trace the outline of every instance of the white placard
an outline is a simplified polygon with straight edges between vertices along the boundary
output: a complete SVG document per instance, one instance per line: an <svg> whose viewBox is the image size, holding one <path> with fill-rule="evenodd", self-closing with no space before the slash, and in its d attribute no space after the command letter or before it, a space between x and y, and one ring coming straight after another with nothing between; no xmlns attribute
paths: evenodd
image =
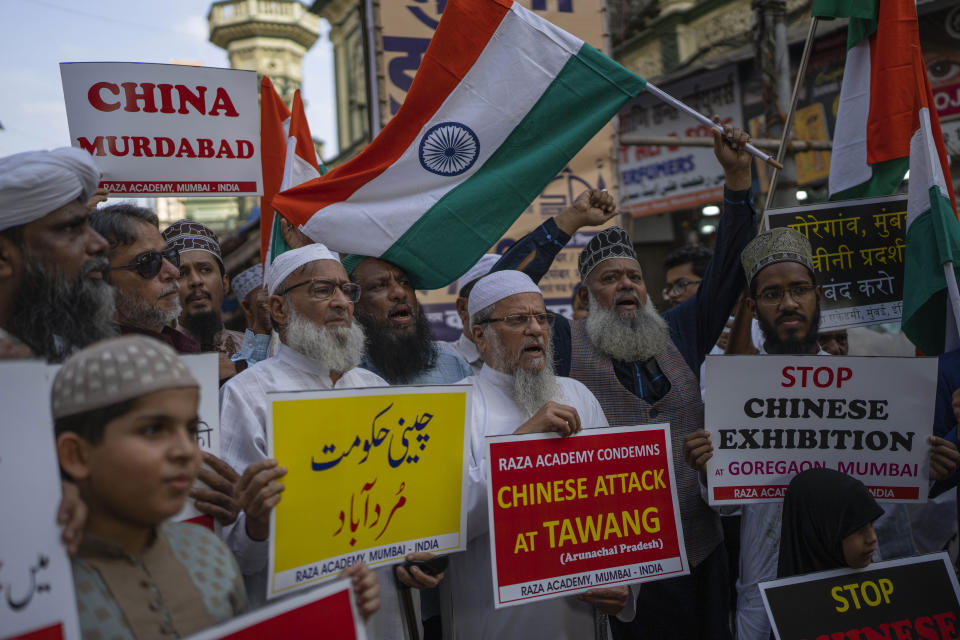
<svg viewBox="0 0 960 640"><path fill-rule="evenodd" d="M249 196L262 194L259 134L258 81L254 71L176 65L120 62L73 62L60 65L71 144L91 153L103 174L101 186L117 196Z"/></svg>
<svg viewBox="0 0 960 640"><path fill-rule="evenodd" d="M197 437L201 449L218 457L221 455L220 442L219 398L219 355L215 353L201 353L203 354L180 355L180 359L189 369L200 384L200 401L198 412L201 422ZM183 509L173 520L180 521L193 520L199 518L211 519L197 510L193 499L188 497ZM196 487L207 487L204 483L197 480ZM212 522L201 522L201 524L212 524Z"/></svg>
<svg viewBox="0 0 960 640"><path fill-rule="evenodd" d="M46 365L39 361L0 361L0 401L4 414L0 437L0 486L5 488L2 501L4 517L0 518L0 638L16 637L32 632L45 631L44 637L80 638L70 561L61 540L60 528L56 523L56 515L61 499L61 485L50 405L50 385Z"/></svg>
<svg viewBox="0 0 960 640"><path fill-rule="evenodd" d="M781 502L791 477L812 467L828 467L861 479L878 501L924 503L927 498L929 455L937 377L936 358L858 357L788 355L733 356L727 355L706 358L705 386L707 393L705 424L715 449L706 469L710 505Z"/></svg>

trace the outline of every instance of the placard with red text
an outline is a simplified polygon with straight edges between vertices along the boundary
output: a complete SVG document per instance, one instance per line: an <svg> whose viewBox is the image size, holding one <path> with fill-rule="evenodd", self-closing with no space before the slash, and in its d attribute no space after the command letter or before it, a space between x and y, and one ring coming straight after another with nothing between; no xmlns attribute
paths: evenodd
<svg viewBox="0 0 960 640"><path fill-rule="evenodd" d="M826 467L859 478L878 501L923 503L927 499L929 456L937 378L936 358L859 357L800 355L772 355L740 356L707 356L705 379L705 423L715 449L706 469L710 505L782 501L791 477L809 468Z"/></svg>
<svg viewBox="0 0 960 640"><path fill-rule="evenodd" d="M585 592L590 589L630 584L688 574L673 469L668 425L587 429L575 436L564 438L555 433L487 437L487 489L495 606L499 608Z"/></svg>
<svg viewBox="0 0 960 640"><path fill-rule="evenodd" d="M356 608L353 590L349 579L342 579L271 603L192 636L190 640L259 640L263 638L327 638L339 640L366 640L365 629Z"/></svg>
<svg viewBox="0 0 960 640"><path fill-rule="evenodd" d="M103 175L101 185L112 195L136 197L191 196L246 196L262 194L259 134L258 80L254 71L167 64L74 62L59 64L72 146L90 152Z"/></svg>

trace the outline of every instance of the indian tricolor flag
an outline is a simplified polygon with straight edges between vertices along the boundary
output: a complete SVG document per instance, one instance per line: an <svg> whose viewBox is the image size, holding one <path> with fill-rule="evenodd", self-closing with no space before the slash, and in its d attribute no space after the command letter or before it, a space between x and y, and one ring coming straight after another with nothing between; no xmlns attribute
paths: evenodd
<svg viewBox="0 0 960 640"><path fill-rule="evenodd" d="M840 95L829 182L831 200L889 195L900 185L908 168L910 172L908 200L902 330L924 354L934 355L959 342L954 304L960 306L960 296L956 292L956 266L960 264L960 225L940 126L921 53L917 17L914 0L816 0L813 15L823 17L850 17L847 58Z"/></svg>
<svg viewBox="0 0 960 640"><path fill-rule="evenodd" d="M307 122L299 90L295 92L292 109L288 109L274 89L268 77L264 76L261 85L261 157L264 194L261 199L260 220L261 262L265 269L275 257L289 249L281 233L281 218L275 214L271 201L278 192L318 177L327 170L318 161Z"/></svg>
<svg viewBox="0 0 960 640"><path fill-rule="evenodd" d="M272 204L311 237L342 253L356 254L344 261L348 268L362 256L381 257L407 270L417 288L440 288L457 279L487 251L591 137L615 115L622 105L645 88L645 81L576 38L509 0L450 0L400 111L359 155L320 178L278 194Z"/></svg>

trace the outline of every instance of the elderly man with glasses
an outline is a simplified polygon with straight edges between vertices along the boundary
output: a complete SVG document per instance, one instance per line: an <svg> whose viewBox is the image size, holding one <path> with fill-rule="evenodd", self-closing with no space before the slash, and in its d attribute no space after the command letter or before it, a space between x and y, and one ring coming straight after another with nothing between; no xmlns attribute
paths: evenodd
<svg viewBox="0 0 960 640"><path fill-rule="evenodd" d="M180 261L178 249L168 247L159 229L159 223L155 212L126 203L112 205L98 210L91 216L91 226L110 243L107 255L110 265L107 271L107 280L115 289L116 312L115 319L122 334L136 333L146 335L164 342L182 354L199 353L201 349L198 341L171 327L181 313L178 282Z"/></svg>
<svg viewBox="0 0 960 640"><path fill-rule="evenodd" d="M473 383L471 454L469 466L468 551L450 556L450 572L440 590L448 589L453 597L440 599L453 610L443 612L444 637L462 640L505 638L594 638L596 610L628 620L633 617L633 595L628 587L594 589L583 594L500 609L494 609L484 467L485 437L515 433L557 432L566 437L586 428L607 426L607 420L596 398L581 382L555 375L551 362L550 325L554 315L545 311L543 294L530 277L519 271L505 270L492 273L478 280L469 294L468 305L472 335L484 363L478 374L463 381Z"/></svg>
<svg viewBox="0 0 960 640"><path fill-rule="evenodd" d="M221 441L225 460L235 469L246 469L237 485L237 493L243 512L234 525L224 530L225 539L235 554L245 579L249 601L254 605L264 602L265 596L270 511L280 502L283 488L281 480L287 471L267 456L266 432L269 408L269 392L388 386L381 377L357 366L363 357L365 340L363 328L354 321L353 311L362 289L350 281L337 256L321 244L309 244L279 255L267 269L263 285L269 295L269 306L273 324L281 339L277 354L259 362L234 377L221 388ZM368 632L373 638L404 639L402 611L392 567L376 570L381 588L381 609L366 621Z"/></svg>

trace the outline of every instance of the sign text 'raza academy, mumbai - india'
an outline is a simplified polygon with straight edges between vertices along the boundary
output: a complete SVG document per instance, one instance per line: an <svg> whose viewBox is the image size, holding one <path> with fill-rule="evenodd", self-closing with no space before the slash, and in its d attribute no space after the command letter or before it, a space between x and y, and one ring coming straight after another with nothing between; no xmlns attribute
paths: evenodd
<svg viewBox="0 0 960 640"><path fill-rule="evenodd" d="M634 583L688 572L678 522L668 438L663 427L586 429L579 435L565 439L543 434L488 438L489 510L496 606L500 607L570 594L605 585Z"/></svg>
<svg viewBox="0 0 960 640"><path fill-rule="evenodd" d="M403 561L405 554L418 551L442 553L463 549L465 540L464 458L468 425L469 387L453 385L442 386L372 388L271 395L271 455L287 467L284 496L273 513L274 541L270 551L270 597L335 577L342 569L359 562L377 566ZM318 416L322 416L322 428L318 428Z"/></svg>
<svg viewBox="0 0 960 640"><path fill-rule="evenodd" d="M859 570L844 568L785 578L759 584L761 594L777 640L864 640L885 639L954 640L960 637L960 607L956 578L949 557L946 552L875 563Z"/></svg>
<svg viewBox="0 0 960 640"><path fill-rule="evenodd" d="M937 362L915 359L761 355L707 358L707 381L711 384L705 420L715 448L706 473L713 503L781 501L791 477L809 468L829 468L860 478L878 500L920 501L926 484L928 445L933 410L921 404L927 399L932 407ZM736 384L750 378L751 385Z"/></svg>

